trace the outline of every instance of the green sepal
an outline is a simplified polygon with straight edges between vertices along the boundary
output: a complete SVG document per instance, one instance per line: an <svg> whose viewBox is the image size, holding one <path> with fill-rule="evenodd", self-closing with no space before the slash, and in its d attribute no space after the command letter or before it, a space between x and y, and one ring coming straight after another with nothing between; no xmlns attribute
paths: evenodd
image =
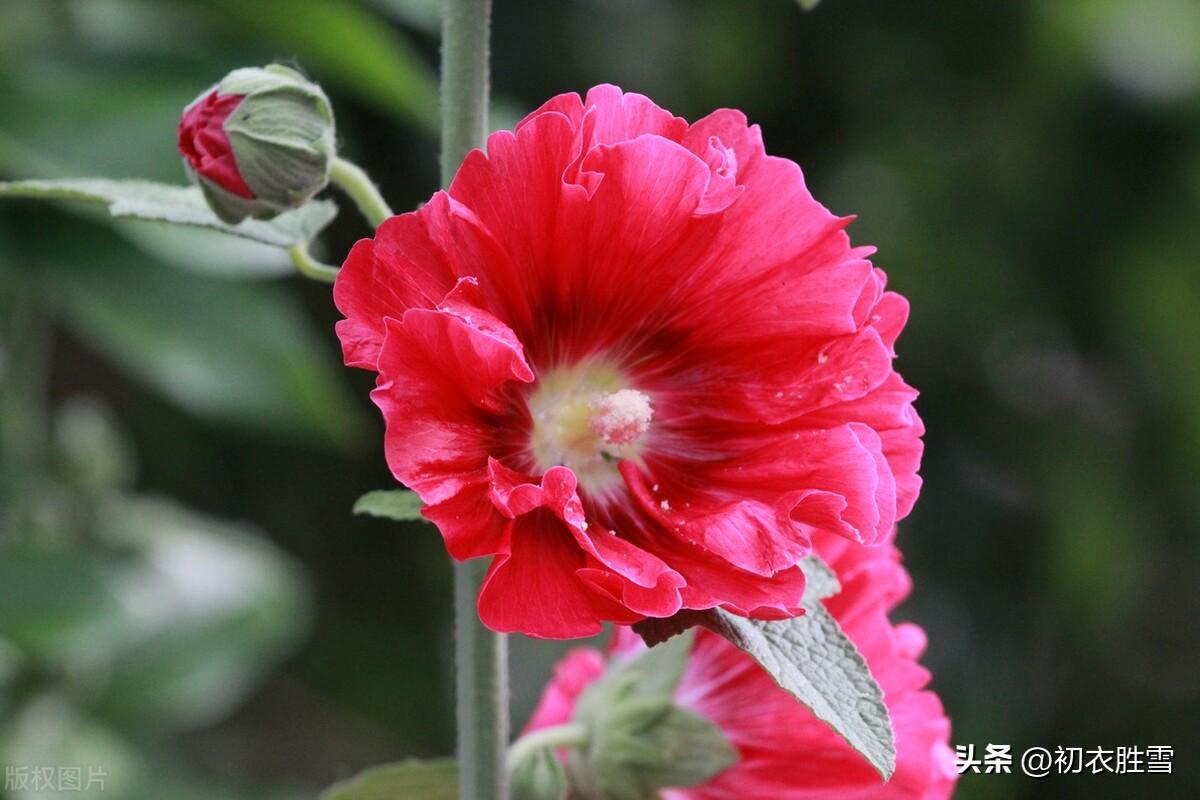
<svg viewBox="0 0 1200 800"><path fill-rule="evenodd" d="M562 763L551 748L545 748L534 753L517 765L510 776L512 798L515 800L566 800L570 788L566 771Z"/></svg>
<svg viewBox="0 0 1200 800"><path fill-rule="evenodd" d="M674 703L673 695L683 675L694 639L690 632L649 649L634 658L613 664L605 676L589 686L578 699L573 720L587 728L587 745L569 752L569 770L575 792L589 800L656 800L658 788L693 786L704 782L736 762L738 754L714 723Z"/></svg>
<svg viewBox="0 0 1200 800"><path fill-rule="evenodd" d="M241 197L188 169L188 174L201 188L212 209L223 221L234 224L246 218L268 219L282 212L302 206L328 185L332 163L336 156L336 133L332 106L321 88L296 70L276 64L264 67L242 68L229 73L220 83L201 94L189 107L202 100L214 90L223 95L238 95L244 97L224 123L223 129L228 137L238 173L254 195L252 199Z"/></svg>

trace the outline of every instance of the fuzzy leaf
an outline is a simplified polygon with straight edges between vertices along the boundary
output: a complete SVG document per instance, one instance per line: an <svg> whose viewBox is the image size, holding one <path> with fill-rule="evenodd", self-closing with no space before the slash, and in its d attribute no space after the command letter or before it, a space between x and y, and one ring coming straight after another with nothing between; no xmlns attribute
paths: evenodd
<svg viewBox="0 0 1200 800"><path fill-rule="evenodd" d="M429 761L412 760L370 768L352 778L334 785L321 794L319 800L458 800L458 781L456 764L451 758Z"/></svg>
<svg viewBox="0 0 1200 800"><path fill-rule="evenodd" d="M806 584L802 604L806 608L814 606L817 601L836 595L842 589L835 573L823 560L814 555L809 555L800 561L800 566L806 578Z"/></svg>
<svg viewBox="0 0 1200 800"><path fill-rule="evenodd" d="M358 498L353 507L353 513L400 521L418 520L425 521L421 515L422 503L418 495L413 492L402 490L378 490L369 492Z"/></svg>
<svg viewBox="0 0 1200 800"><path fill-rule="evenodd" d="M697 626L712 628L713 616L712 611L701 611L685 609L667 618L647 618L633 624L632 629L651 648ZM816 556L808 556L799 563L806 576L806 587L802 604L809 604L836 594L840 591L840 585L835 575L827 565Z"/></svg>
<svg viewBox="0 0 1200 800"><path fill-rule="evenodd" d="M826 723L871 764L886 781L895 768L895 745L891 722L881 689L872 676L863 657L819 599L836 592L836 579L826 565L813 555L801 562L809 581L804 600L805 615L787 621L762 621L743 618L715 608L708 627L722 635L757 661L781 687L811 710L817 718Z"/></svg>
<svg viewBox="0 0 1200 800"><path fill-rule="evenodd" d="M98 202L106 204L113 217L156 221L212 229L277 247L286 247L313 239L336 215L337 207L332 201L314 201L296 210L284 213L269 221L248 219L236 225L224 223L210 210L199 188L188 186L178 186L138 180L67 179L63 180L29 180L0 183L0 196Z"/></svg>

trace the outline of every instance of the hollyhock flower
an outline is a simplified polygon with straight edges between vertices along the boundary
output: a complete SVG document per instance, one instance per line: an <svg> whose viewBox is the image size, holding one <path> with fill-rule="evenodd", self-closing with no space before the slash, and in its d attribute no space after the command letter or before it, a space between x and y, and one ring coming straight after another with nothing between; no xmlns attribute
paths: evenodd
<svg viewBox="0 0 1200 800"><path fill-rule="evenodd" d="M896 771L887 783L837 735L783 690L748 656L711 631L699 629L682 679L674 694L676 703L711 720L739 751L740 761L699 786L661 790L662 800L792 800L833 797L842 800L940 800L951 795L957 775L953 751L949 747L950 726L937 695L924 689L930 676L916 661L926 645L923 631L913 624L891 625L886 615L909 591L909 579L893 546L859 548L820 534L817 550L836 569L843 590L824 602L862 652L884 692L896 736ZM624 659L645 647L629 628L617 628L607 657L594 649L575 649L558 665L525 732L570 722L575 702L586 687L604 674L612 659Z"/></svg>
<svg viewBox="0 0 1200 800"><path fill-rule="evenodd" d="M813 199L795 162L766 155L759 130L739 112L723 108L690 125L639 95L600 85L586 95L559 95L466 158L451 186L415 212L392 218L351 251L334 288L335 303L346 318L337 327L347 364L379 372L374 398L387 423L385 451L394 476L419 494L454 558L493 557L479 600L482 621L496 630L563 638L595 634L604 620L622 623L718 606L741 615L779 619L799 613L804 578L797 566L818 531L876 544L911 507L918 492L922 426L910 405L917 394L892 370L893 345L907 317L907 301L884 289L885 275L868 261L871 248L852 247L844 230L850 220L835 216Z"/></svg>

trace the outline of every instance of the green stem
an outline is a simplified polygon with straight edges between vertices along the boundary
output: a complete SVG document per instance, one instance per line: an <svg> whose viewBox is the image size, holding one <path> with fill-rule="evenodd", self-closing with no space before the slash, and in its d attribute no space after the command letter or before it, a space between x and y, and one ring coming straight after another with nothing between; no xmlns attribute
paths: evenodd
<svg viewBox="0 0 1200 800"><path fill-rule="evenodd" d="M587 729L580 723L567 723L560 725L541 729L522 736L508 749L507 766L510 773L521 763L535 753L545 748L580 747L588 743Z"/></svg>
<svg viewBox="0 0 1200 800"><path fill-rule="evenodd" d="M298 243L288 248L288 252L298 271L303 275L311 279L329 283L334 281L339 271L337 267L323 263L312 257L307 248L307 243Z"/></svg>
<svg viewBox="0 0 1200 800"><path fill-rule="evenodd" d="M489 82L489 32L492 0L443 0L442 67L442 111L441 174L443 187L449 186L462 160L471 149L483 147L487 129Z"/></svg>
<svg viewBox="0 0 1200 800"><path fill-rule="evenodd" d="M35 292L20 277L0 276L6 283L5 292L0 295L0 545L10 543L10 537L19 537L29 532L37 479L45 467L45 447L48 436L46 385L51 345L51 328L37 306Z"/></svg>
<svg viewBox="0 0 1200 800"><path fill-rule="evenodd" d="M454 603L456 667L457 747L460 781L460 800L508 800L508 783L505 759L509 732L507 642L506 636L489 631L479 620L476 608L479 589L488 566L486 560L477 559L454 565Z"/></svg>
<svg viewBox="0 0 1200 800"><path fill-rule="evenodd" d="M508 800L509 794L505 757L509 733L508 702L507 643L505 636L491 632L481 624L476 609L478 592L488 565L478 559L454 566L456 657L456 687L460 800ZM491 0L443 0L442 59L441 91L442 109L441 169L443 186L448 186L468 150L483 146L487 121L489 82L488 67Z"/></svg>
<svg viewBox="0 0 1200 800"><path fill-rule="evenodd" d="M330 171L330 180L353 199L360 211L372 227L376 228L386 219L393 216L393 212L365 171L353 163L339 157L334 159Z"/></svg>

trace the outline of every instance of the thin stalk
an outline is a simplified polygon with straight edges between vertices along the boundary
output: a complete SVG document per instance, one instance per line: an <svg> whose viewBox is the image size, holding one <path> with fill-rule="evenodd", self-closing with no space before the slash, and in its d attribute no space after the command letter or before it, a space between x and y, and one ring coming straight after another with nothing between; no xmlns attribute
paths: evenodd
<svg viewBox="0 0 1200 800"><path fill-rule="evenodd" d="M309 252L307 243L298 243L288 248L288 252L298 272L311 279L327 283L331 283L335 280L339 270L337 267L317 261Z"/></svg>
<svg viewBox="0 0 1200 800"><path fill-rule="evenodd" d="M581 723L567 723L561 725L545 728L526 734L513 743L508 752L507 765L510 773L520 764L535 753L546 748L581 747L588 743L588 731Z"/></svg>
<svg viewBox="0 0 1200 800"><path fill-rule="evenodd" d="M509 791L506 767L506 754L509 734L508 701L507 639L483 627L476 610L478 591L488 566L479 559L454 566L456 669L456 688L460 800L508 800ZM441 169L443 186L448 186L468 150L483 146L486 133L489 86L489 38L491 0L443 0L441 97L442 109Z"/></svg>
<svg viewBox="0 0 1200 800"><path fill-rule="evenodd" d="M393 212L365 171L351 162L339 157L332 162L330 170L330 181L350 196L368 222L373 228L377 228L383 221L392 216Z"/></svg>

